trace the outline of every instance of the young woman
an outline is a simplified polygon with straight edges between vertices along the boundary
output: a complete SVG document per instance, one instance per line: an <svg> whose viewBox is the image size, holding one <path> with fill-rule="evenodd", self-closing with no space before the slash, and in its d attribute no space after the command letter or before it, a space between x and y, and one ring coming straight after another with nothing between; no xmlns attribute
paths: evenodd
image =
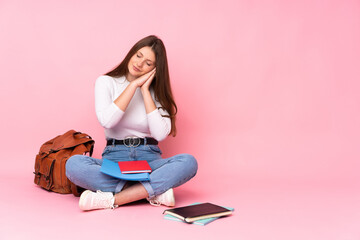
<svg viewBox="0 0 360 240"><path fill-rule="evenodd" d="M104 127L107 144L101 156L112 161L147 160L152 170L149 181L135 182L129 182L100 173L102 160L82 155L75 155L68 160L66 166L66 174L70 181L79 186L86 189L80 196L79 205L82 210L87 210L113 208L118 206L145 198L153 205L175 206L173 188L183 184L195 176L197 169L197 160L189 154L181 154L165 159L161 158L162 153L158 146L158 141L162 141L169 135L176 136L175 116L178 111L171 91L166 52L163 42L155 36L148 36L138 42L134 45L121 63L114 69L96 80L95 89L95 108L97 117L100 123Z"/></svg>

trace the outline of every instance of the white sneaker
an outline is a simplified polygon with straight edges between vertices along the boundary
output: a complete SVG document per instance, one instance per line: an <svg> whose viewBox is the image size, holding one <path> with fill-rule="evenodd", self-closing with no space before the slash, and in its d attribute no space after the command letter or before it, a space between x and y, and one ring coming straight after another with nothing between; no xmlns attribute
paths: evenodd
<svg viewBox="0 0 360 240"><path fill-rule="evenodd" d="M115 199L112 192L103 192L99 190L97 192L93 192L89 190L87 190L82 193L80 197L79 204L80 209L85 211L89 210L102 209L113 209L118 206L114 206Z"/></svg>
<svg viewBox="0 0 360 240"><path fill-rule="evenodd" d="M175 206L175 201L174 192L172 188L165 192L151 199L147 199L150 203L150 204L154 206L158 206L163 205L171 207Z"/></svg>

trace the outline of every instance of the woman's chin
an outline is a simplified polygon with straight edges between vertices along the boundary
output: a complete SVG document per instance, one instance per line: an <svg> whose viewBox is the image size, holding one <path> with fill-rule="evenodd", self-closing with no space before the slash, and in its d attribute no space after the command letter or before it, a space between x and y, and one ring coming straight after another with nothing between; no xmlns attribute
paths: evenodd
<svg viewBox="0 0 360 240"><path fill-rule="evenodd" d="M130 81L134 80L142 75L136 74L135 74L129 71L126 77L128 81Z"/></svg>

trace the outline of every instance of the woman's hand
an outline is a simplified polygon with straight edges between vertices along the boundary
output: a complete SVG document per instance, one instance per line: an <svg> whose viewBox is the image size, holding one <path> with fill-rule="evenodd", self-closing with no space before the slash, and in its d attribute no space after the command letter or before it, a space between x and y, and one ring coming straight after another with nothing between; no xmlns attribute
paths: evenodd
<svg viewBox="0 0 360 240"><path fill-rule="evenodd" d="M135 93L137 88L140 87L143 95L146 109L147 113L151 112L152 111L156 108L155 104L152 99L149 89L149 87L155 75L155 68L149 72L130 82L130 83L126 88L114 102L122 111L126 110L131 100Z"/></svg>
<svg viewBox="0 0 360 240"><path fill-rule="evenodd" d="M155 76L156 72L156 68L155 68L151 71L151 75L149 77L144 83L141 87L141 91L148 91L153 80Z"/></svg>
<svg viewBox="0 0 360 240"><path fill-rule="evenodd" d="M137 87L141 87L142 89L147 88L148 89L153 79L155 75L156 68L154 68L154 69L147 73L143 75L131 82L132 83L136 85ZM148 83L149 81L150 83ZM143 87L144 85L144 88Z"/></svg>
<svg viewBox="0 0 360 240"><path fill-rule="evenodd" d="M151 74L143 84L140 88L144 100L145 108L147 114L152 112L157 108L151 94L149 89L152 82L155 76L156 71L155 69L151 71Z"/></svg>

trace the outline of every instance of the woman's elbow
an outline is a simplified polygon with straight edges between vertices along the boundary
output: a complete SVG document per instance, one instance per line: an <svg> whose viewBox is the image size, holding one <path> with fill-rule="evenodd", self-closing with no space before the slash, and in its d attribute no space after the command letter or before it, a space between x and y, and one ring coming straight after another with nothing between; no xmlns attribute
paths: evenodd
<svg viewBox="0 0 360 240"><path fill-rule="evenodd" d="M102 127L107 129L111 128L115 126L114 122L107 120L99 118L98 119L98 120L100 124Z"/></svg>
<svg viewBox="0 0 360 240"><path fill-rule="evenodd" d="M170 129L164 129L164 131L160 132L158 132L151 134L153 138L160 142L161 141L165 140L166 138L170 133Z"/></svg>
<svg viewBox="0 0 360 240"><path fill-rule="evenodd" d="M163 136L164 135L159 136L161 135L153 135L151 136L159 142L164 140L165 138L166 140L167 135Z"/></svg>

